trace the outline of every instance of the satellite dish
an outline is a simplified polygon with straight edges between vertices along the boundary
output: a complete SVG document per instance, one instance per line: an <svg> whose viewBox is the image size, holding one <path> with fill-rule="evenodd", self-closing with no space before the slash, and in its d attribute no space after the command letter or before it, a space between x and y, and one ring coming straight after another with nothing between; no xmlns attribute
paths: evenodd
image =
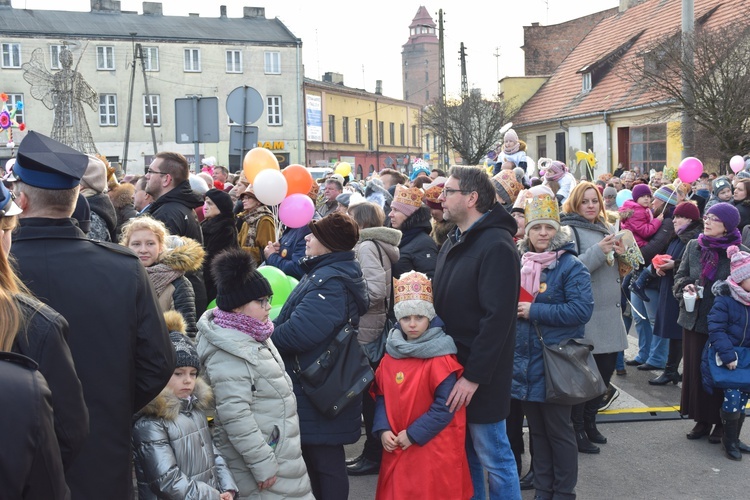
<svg viewBox="0 0 750 500"><path fill-rule="evenodd" d="M513 125L513 122L509 122L503 126L499 131L500 134L504 134L509 130L510 130Z"/></svg>

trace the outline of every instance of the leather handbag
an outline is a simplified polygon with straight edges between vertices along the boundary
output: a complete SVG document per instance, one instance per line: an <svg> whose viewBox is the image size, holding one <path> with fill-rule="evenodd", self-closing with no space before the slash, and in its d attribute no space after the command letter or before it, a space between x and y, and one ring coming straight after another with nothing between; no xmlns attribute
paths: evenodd
<svg viewBox="0 0 750 500"><path fill-rule="evenodd" d="M374 378L374 373L366 356L357 339L357 328L349 322L339 331L325 351L316 360L303 370L296 355L293 370L299 380L304 393L317 409L326 417L332 419L339 415L341 411L353 402L361 400L359 396L367 388Z"/></svg>
<svg viewBox="0 0 750 500"><path fill-rule="evenodd" d="M603 394L606 390L606 386L594 360L593 353L593 344L588 340L581 338L574 338L566 339L555 345L549 345L544 342L539 326L535 323L536 330L543 349L543 356L545 371L546 402L563 405L573 405L588 401Z"/></svg>

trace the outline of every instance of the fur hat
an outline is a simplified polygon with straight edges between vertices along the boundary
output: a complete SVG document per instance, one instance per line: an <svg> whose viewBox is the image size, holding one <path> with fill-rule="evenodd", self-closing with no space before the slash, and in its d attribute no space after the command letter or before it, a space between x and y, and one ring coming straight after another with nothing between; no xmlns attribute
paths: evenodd
<svg viewBox="0 0 750 500"><path fill-rule="evenodd" d="M731 279L738 284L750 277L750 254L740 250L737 246L733 245L727 248L727 256L731 259L730 266L731 271L730 272Z"/></svg>
<svg viewBox="0 0 750 500"><path fill-rule="evenodd" d="M217 289L216 304L219 309L229 312L250 302L261 298L271 296L273 292L267 279L257 271L255 261L249 253L241 249L227 249L216 256L211 266Z"/></svg>
<svg viewBox="0 0 750 500"><path fill-rule="evenodd" d="M491 179L496 192L505 202L506 205L512 205L518 196L519 192L523 189L523 185L519 182L515 173L513 170L502 170Z"/></svg>
<svg viewBox="0 0 750 500"><path fill-rule="evenodd" d="M414 271L410 271L401 275L399 279L394 278L393 282L394 294L394 313L397 319L399 320L406 316L417 315L427 317L430 321L435 318L436 314L433 304L432 284L429 279L425 274Z"/></svg>
<svg viewBox="0 0 750 500"><path fill-rule="evenodd" d="M313 220L308 223L308 227L316 238L327 248L333 252L351 251L359 240L359 228L355 220L348 215L338 212L333 212L318 220Z"/></svg>
<svg viewBox="0 0 750 500"><path fill-rule="evenodd" d="M701 219L700 212L696 204L692 202L688 201L684 201L677 205L673 212L673 217L683 217L689 219L693 221L697 221Z"/></svg>
<svg viewBox="0 0 750 500"><path fill-rule="evenodd" d="M662 186L655 191L653 196L658 199L666 203L668 203L674 206L677 205L678 201L676 189L673 185L668 184ZM633 198L635 199L635 195Z"/></svg>
<svg viewBox="0 0 750 500"><path fill-rule="evenodd" d="M81 187L91 189L99 193L105 192L107 185L107 168L103 161L94 155L88 155L88 165L84 174L81 180Z"/></svg>
<svg viewBox="0 0 750 500"><path fill-rule="evenodd" d="M725 202L721 202L713 205L707 210L706 214L711 214L717 216L723 224L727 232L731 232L736 229L740 221L740 215L737 208L732 204Z"/></svg>
<svg viewBox="0 0 750 500"><path fill-rule="evenodd" d="M205 195L208 198L214 203L222 215L232 217L234 204L230 196L226 193L215 188L207 191Z"/></svg>
<svg viewBox="0 0 750 500"><path fill-rule="evenodd" d="M632 197L633 201L637 202L640 197L647 196L652 196L652 192L648 185L644 184L639 184L632 187Z"/></svg>
<svg viewBox="0 0 750 500"><path fill-rule="evenodd" d="M546 195L527 199L524 212L526 223L525 230L527 234L532 227L539 224L548 224L552 226L558 231L560 227L559 206L557 199L553 196Z"/></svg>
<svg viewBox="0 0 750 500"><path fill-rule="evenodd" d="M400 184L395 187L394 197L390 207L404 214L408 217L418 210L422 206L422 202L424 195L424 191L419 188L410 188Z"/></svg>

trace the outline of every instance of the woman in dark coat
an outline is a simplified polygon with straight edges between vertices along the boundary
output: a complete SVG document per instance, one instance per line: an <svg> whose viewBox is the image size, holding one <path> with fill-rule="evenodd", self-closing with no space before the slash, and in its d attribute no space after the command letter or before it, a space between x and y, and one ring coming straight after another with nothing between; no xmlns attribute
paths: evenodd
<svg viewBox="0 0 750 500"><path fill-rule="evenodd" d="M204 216L201 226L204 240L203 244L206 254L203 266L204 279L208 303L216 299L217 289L212 273L211 263L217 254L226 249L239 247L237 230L233 212L233 203L231 198L228 194L216 189L211 189L206 192L203 208ZM203 311L196 311L199 317Z"/></svg>
<svg viewBox="0 0 750 500"><path fill-rule="evenodd" d="M723 432L719 411L723 401L723 395L719 393L709 394L703 388L700 368L703 350L708 339L708 328L707 317L713 305L714 297L711 287L716 281L726 279L730 272L730 261L726 253L727 247L741 244L741 236L737 227L740 221L740 214L732 204L722 202L715 204L708 209L704 218L704 229L697 239L688 242L679 269L676 274L673 292L680 305L678 324L683 327L683 379L680 410L681 414L689 416L697 423L687 435L687 439L698 439L710 433L709 441L713 443L720 442ZM702 287L702 297L698 299L692 312L686 311L683 299L683 292L697 293L697 286ZM742 251L748 251L747 247L741 246Z"/></svg>
<svg viewBox="0 0 750 500"><path fill-rule="evenodd" d="M353 251L359 237L359 229L356 222L348 215L334 212L324 218L308 223L311 232L306 238L306 257L301 262L305 275L289 296L275 321L274 342L283 359L286 370L292 380L298 407L303 457L305 461L315 497L320 500L346 500L349 492L344 445L357 442L360 436L361 398L356 398L333 419L327 418L315 407L302 390L295 368L305 369L317 360L340 330L349 322L356 325L369 308L367 285Z"/></svg>
<svg viewBox="0 0 750 500"><path fill-rule="evenodd" d="M679 312L679 305L672 292L676 270L679 269L683 254L688 242L696 238L703 230L703 224L697 204L690 202L683 202L676 207L672 218L675 230L675 235L664 252L672 258L668 260L661 267L653 269L653 273L660 277L659 281L659 299L657 305L657 313L653 332L656 336L669 339L669 348L665 371L658 377L648 381L652 385L664 385L670 383L677 384L682 378L678 371L678 367L682 359L683 352L682 329L677 323Z"/></svg>
<svg viewBox="0 0 750 500"><path fill-rule="evenodd" d="M733 203L740 213L740 222L737 228L742 232L745 227L750 223L750 179L744 178L738 181L735 186L733 196Z"/></svg>
<svg viewBox="0 0 750 500"><path fill-rule="evenodd" d="M392 228L401 230L402 236L399 246L400 256L398 261L393 267L393 275L396 279L404 273L412 270L426 274L431 280L434 275L438 251L437 245L430 235L432 229L430 208L422 203L424 192L417 188L409 188L397 184L389 216Z"/></svg>

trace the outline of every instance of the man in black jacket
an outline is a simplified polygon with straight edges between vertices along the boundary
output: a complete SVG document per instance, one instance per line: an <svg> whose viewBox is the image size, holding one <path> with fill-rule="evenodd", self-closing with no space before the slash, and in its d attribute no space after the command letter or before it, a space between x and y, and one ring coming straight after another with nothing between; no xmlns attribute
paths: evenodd
<svg viewBox="0 0 750 500"><path fill-rule="evenodd" d="M457 227L440 249L433 284L435 310L446 325L445 330L455 341L458 351L457 356L464 369L463 375L457 382L447 401L452 411L467 405L467 454L475 491L485 491L484 470L489 473L490 498L521 500L517 467L506 433L505 420L509 413L518 298L520 283L520 261L512 238L517 229L515 221L496 201L494 188L488 176L482 169L474 167L452 167L439 199L444 209L444 219L456 223Z"/></svg>
<svg viewBox="0 0 750 500"><path fill-rule="evenodd" d="M130 250L120 245L88 240L71 218L78 194L79 183L88 163L87 157L56 141L32 131L21 142L13 172L16 200L23 212L20 216L20 227L13 235L12 253L17 262L20 277L37 297L64 316L70 326L68 342L89 411L90 431L81 451L66 471L66 478L74 499L107 498L128 500L132 497L131 448L131 416L158 395L169 380L174 369L175 355L153 288L142 264Z"/></svg>

